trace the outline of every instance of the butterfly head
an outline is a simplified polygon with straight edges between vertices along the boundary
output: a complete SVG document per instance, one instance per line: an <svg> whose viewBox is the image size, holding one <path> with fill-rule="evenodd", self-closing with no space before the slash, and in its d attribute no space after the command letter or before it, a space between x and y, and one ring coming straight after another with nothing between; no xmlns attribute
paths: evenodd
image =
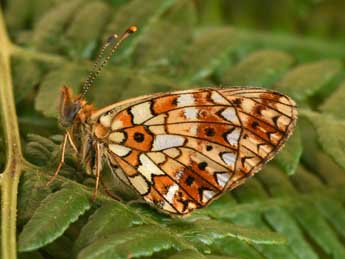
<svg viewBox="0 0 345 259"><path fill-rule="evenodd" d="M65 86L64 85L61 89L60 102L59 110L60 122L61 125L66 128L70 127L73 124L77 117L78 113L82 110L83 106L85 106L86 102L84 99L79 96L74 97L71 89Z"/></svg>

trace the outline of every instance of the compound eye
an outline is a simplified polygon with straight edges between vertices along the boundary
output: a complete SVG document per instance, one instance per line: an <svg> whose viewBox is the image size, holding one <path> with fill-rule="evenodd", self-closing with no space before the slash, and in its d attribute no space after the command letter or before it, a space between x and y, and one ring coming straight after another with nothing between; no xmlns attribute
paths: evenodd
<svg viewBox="0 0 345 259"><path fill-rule="evenodd" d="M81 107L80 103L78 102L72 102L74 103L65 104L63 108L62 112L60 115L60 122L63 127L67 127L72 125L75 118L78 112L80 111Z"/></svg>

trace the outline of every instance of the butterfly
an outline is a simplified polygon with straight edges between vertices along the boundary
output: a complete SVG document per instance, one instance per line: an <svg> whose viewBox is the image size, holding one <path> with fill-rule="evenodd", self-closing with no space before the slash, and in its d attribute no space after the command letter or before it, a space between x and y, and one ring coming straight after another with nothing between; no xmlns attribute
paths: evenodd
<svg viewBox="0 0 345 259"><path fill-rule="evenodd" d="M85 92L109 58L106 58L96 71L90 74L84 86L84 92L74 97L69 87L62 87L60 99L60 123L66 130L61 147L61 159L57 169L49 182L57 176L64 162L65 150L68 142L79 155L87 172L96 177L94 198L97 192L102 168L106 163L113 173L122 182L137 192L142 199L159 210L169 214L186 215L196 209L205 207L225 192L239 186L258 171L277 154L293 131L296 124L297 114L296 104L291 98L276 91L253 87L205 88L148 95L127 100L97 110L85 100ZM138 28L132 26L117 40L116 34L106 42L106 46L113 45L111 55L122 40ZM105 46L100 53L104 54Z"/></svg>

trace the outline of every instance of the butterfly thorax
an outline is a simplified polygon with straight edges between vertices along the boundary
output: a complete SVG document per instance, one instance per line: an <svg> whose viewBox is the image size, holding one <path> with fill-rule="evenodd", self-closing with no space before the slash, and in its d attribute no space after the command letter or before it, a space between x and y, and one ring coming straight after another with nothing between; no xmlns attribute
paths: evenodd
<svg viewBox="0 0 345 259"><path fill-rule="evenodd" d="M65 128L71 137L71 141L74 143L75 148L78 152L78 157L83 165L84 165L87 173L92 175L92 170L94 166L95 162L95 144L98 138L95 138L94 136L96 125L89 120L91 115L94 110L94 106L87 103L84 99L79 96L73 97L71 89L67 87L62 87L61 91L60 104L60 122L61 126Z"/></svg>

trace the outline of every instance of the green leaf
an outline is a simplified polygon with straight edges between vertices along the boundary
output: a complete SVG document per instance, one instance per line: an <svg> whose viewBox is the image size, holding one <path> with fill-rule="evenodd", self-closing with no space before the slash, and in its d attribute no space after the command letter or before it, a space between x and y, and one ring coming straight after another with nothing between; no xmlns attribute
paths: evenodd
<svg viewBox="0 0 345 259"><path fill-rule="evenodd" d="M297 127L292 137L289 138L282 151L276 156L275 160L280 167L289 175L290 175L294 174L298 165L299 164L303 149L303 147L300 134L299 132L299 128Z"/></svg>
<svg viewBox="0 0 345 259"><path fill-rule="evenodd" d="M168 257L170 259L182 259L186 258L195 259L227 259L238 258L236 257L223 256L211 255L207 255L207 256L195 251L191 250L184 250L182 251L177 253L173 255Z"/></svg>
<svg viewBox="0 0 345 259"><path fill-rule="evenodd" d="M145 34L143 34L138 41L137 46L133 54L133 66L146 71L149 70L156 70L161 69L163 73L169 75L176 73L174 65L179 60L183 50L186 46L186 44L192 40L193 30L197 17L196 18L195 6L191 1L185 0L178 0L165 16L161 19L155 21Z"/></svg>
<svg viewBox="0 0 345 259"><path fill-rule="evenodd" d="M53 52L59 53L63 52L64 46L64 39L61 37L62 33L67 25L73 17L76 11L81 7L82 1L80 0L72 0L68 2L61 2L54 8L45 13L43 17L38 21L32 34L32 44L38 49L42 51Z"/></svg>
<svg viewBox="0 0 345 259"><path fill-rule="evenodd" d="M249 243L266 244L283 244L287 241L284 237L272 232L256 231L227 223L222 224L208 220L198 220L192 223L184 222L177 222L170 226L178 232L180 233L187 239L194 243L202 243L210 245L217 239L223 239L226 237L236 237L237 239L245 241Z"/></svg>
<svg viewBox="0 0 345 259"><path fill-rule="evenodd" d="M107 37L120 29L123 30L130 25L136 25L140 28L138 34L142 34L149 29L153 22L155 22L161 14L167 10L175 1L173 0L168 0L164 1L156 0L149 1L143 6L142 1L138 0L134 0L125 4L118 9L117 13L107 26L106 31L104 37ZM126 46L119 52L114 60L128 56L133 52L135 47L137 44L140 37L136 37L128 40Z"/></svg>
<svg viewBox="0 0 345 259"><path fill-rule="evenodd" d="M280 233L282 233L289 238L290 246L294 254L299 256L302 258L318 258L317 254L313 251L305 240L304 241L303 234L304 234L302 230L300 230L299 226L295 221L289 214L287 210L279 208L273 208L264 213L265 220L275 229Z"/></svg>
<svg viewBox="0 0 345 259"><path fill-rule="evenodd" d="M345 250L341 243L339 242L337 237L330 227L319 214L315 214L314 211L313 205L302 204L303 206L298 207L293 210L293 214L306 232L309 237L315 241L317 245L321 247L321 248L326 254L335 258L341 258L345 256Z"/></svg>
<svg viewBox="0 0 345 259"><path fill-rule="evenodd" d="M260 258L260 259L264 258L263 255L260 255L259 251L253 246L249 243L243 242L235 238L234 238L229 237L224 239L216 240L212 246L212 254L220 254L232 257L247 258L253 258L257 259Z"/></svg>
<svg viewBox="0 0 345 259"><path fill-rule="evenodd" d="M210 75L215 69L218 66L224 61L231 52L236 50L241 43L241 41L237 39L236 35L232 29L224 27L226 28L218 28L210 30L206 30L199 33L199 34L184 53L181 61L182 65L178 71L179 77L184 79L184 81L195 81ZM208 51L201 51L205 49Z"/></svg>
<svg viewBox="0 0 345 259"><path fill-rule="evenodd" d="M50 188L43 188L47 181L41 175L28 172L25 172L21 179L19 190L22 195L19 198L18 205L19 203L18 215L18 219L21 224L26 223L30 219L31 219L36 210L40 205L43 200L52 192Z"/></svg>
<svg viewBox="0 0 345 259"><path fill-rule="evenodd" d="M344 228L345 224L345 216L344 218L345 212L341 203L340 201L324 198L320 198L320 200L319 201L314 203L314 206L316 206L324 217L325 217L331 226L335 228L341 237L345 236Z"/></svg>
<svg viewBox="0 0 345 259"><path fill-rule="evenodd" d="M51 242L61 235L68 227L71 223L76 221L80 215L84 214L90 208L90 204L87 194L79 190L77 190L71 186L67 186L60 190L47 196L37 209L32 217L25 226L19 237L19 251L23 252L26 251L31 251L41 247Z"/></svg>
<svg viewBox="0 0 345 259"><path fill-rule="evenodd" d="M253 85L265 87L270 87L272 83L276 81L282 75L286 72L293 63L293 57L287 53L282 51L270 50L260 50L250 54L244 58L236 65L230 68L224 72L222 79L226 84L230 83L233 85L246 85L250 86Z"/></svg>
<svg viewBox="0 0 345 259"><path fill-rule="evenodd" d="M178 241L176 237L166 232L163 232L158 226L139 226L123 231L122 231L104 238L99 239L89 246L85 248L79 253L78 258L126 258L135 258L147 256L152 256L154 253L173 249L174 250L181 250L187 246Z"/></svg>
<svg viewBox="0 0 345 259"><path fill-rule="evenodd" d="M344 136L345 128L345 121L339 120L341 121L335 121L332 117L326 116L322 116L321 114L308 112L304 114L311 123L312 123L315 128L318 135L318 139L319 143L325 152L340 166L345 170L345 160L343 159L345 156L345 134Z"/></svg>
<svg viewBox="0 0 345 259"><path fill-rule="evenodd" d="M102 30L108 21L112 14L111 10L105 2L99 1L92 1L92 2L85 4L73 18L73 22L66 32L65 31L64 43L68 50L69 55L76 58L81 57L86 58L90 58L95 51L98 44L97 40L101 35Z"/></svg>
<svg viewBox="0 0 345 259"><path fill-rule="evenodd" d="M57 111L59 96L60 88L65 85L71 87L74 92L78 92L81 79L87 74L81 68L74 65L67 64L63 66L58 69L54 70L47 75L42 83L38 94L36 99L35 108L46 116L51 117L57 117Z"/></svg>
<svg viewBox="0 0 345 259"><path fill-rule="evenodd" d="M299 102L304 102L309 98L319 93L326 88L331 88L330 83L343 71L343 67L340 61L336 60L325 60L321 61L315 62L301 65L288 72L281 80L277 82L274 88L283 92L284 93L289 95L295 99Z"/></svg>
<svg viewBox="0 0 345 259"><path fill-rule="evenodd" d="M113 202L105 202L90 218L88 222L82 229L78 239L75 244L75 251L78 251L95 241L103 237L119 231L127 229L131 227L140 225L144 224L143 219L138 215L121 204L117 204Z"/></svg>
<svg viewBox="0 0 345 259"><path fill-rule="evenodd" d="M33 90L35 86L39 84L40 79L42 75L42 72L37 63L32 60L28 59L14 59L13 61L14 65L14 69L13 74L15 79L14 83L16 87L15 90L16 102L22 101L25 97L27 97Z"/></svg>
<svg viewBox="0 0 345 259"><path fill-rule="evenodd" d="M326 112L324 113L329 113L338 118L344 120L345 118L345 112L344 114L345 106L345 101L344 103L345 95L345 82L342 82L337 88L325 102L320 106L321 111Z"/></svg>

